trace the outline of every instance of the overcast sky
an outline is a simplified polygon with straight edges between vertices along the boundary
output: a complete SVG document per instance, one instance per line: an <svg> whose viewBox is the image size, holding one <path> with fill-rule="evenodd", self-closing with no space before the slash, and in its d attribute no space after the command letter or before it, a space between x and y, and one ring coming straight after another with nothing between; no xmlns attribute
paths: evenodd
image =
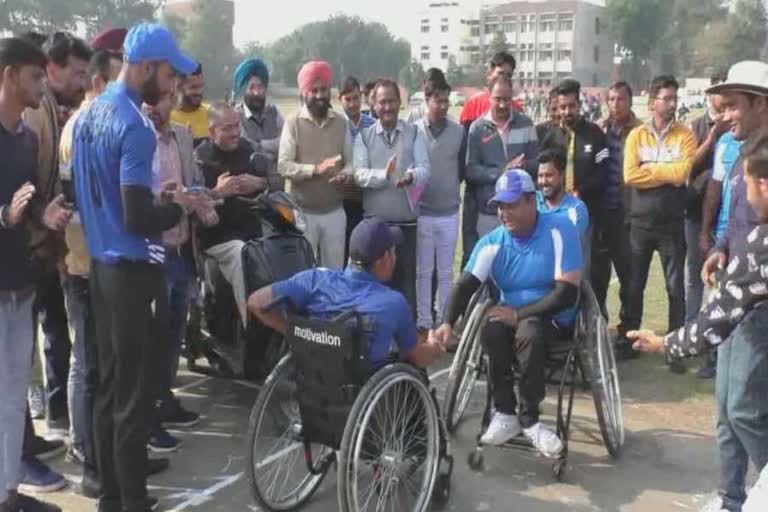
<svg viewBox="0 0 768 512"><path fill-rule="evenodd" d="M265 9L263 0L234 0L236 20L234 30L235 45L240 46L252 41L271 42L308 22L325 20L332 14L341 13L352 16L356 15L367 21L375 20L384 23L394 35L410 39L418 28L418 19L415 15L429 3L437 0L267 0L270 6ZM482 4L491 4L506 3L502 0L458 0L463 6L476 9ZM604 4L604 0L585 0L593 3Z"/></svg>

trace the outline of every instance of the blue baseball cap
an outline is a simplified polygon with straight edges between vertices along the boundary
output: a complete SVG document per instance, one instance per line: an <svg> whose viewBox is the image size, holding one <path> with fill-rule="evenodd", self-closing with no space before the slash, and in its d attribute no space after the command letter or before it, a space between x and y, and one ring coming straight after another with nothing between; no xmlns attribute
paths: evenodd
<svg viewBox="0 0 768 512"><path fill-rule="evenodd" d="M126 36L123 44L125 60L129 63L134 64L149 61L166 61L179 74L188 75L194 72L199 64L181 51L172 33L167 28L158 24L142 23L131 28Z"/></svg>
<svg viewBox="0 0 768 512"><path fill-rule="evenodd" d="M374 263L379 259L390 249L401 243L403 238L402 232L398 227L390 226L376 217L362 220L353 230L350 237L349 247L350 259L352 262L363 266L367 266Z"/></svg>
<svg viewBox="0 0 768 512"><path fill-rule="evenodd" d="M525 171L521 169L509 169L502 174L497 180L495 188L495 194L488 203L489 207L499 203L504 203L508 204L517 202L525 193L532 193L536 191L532 180L529 174Z"/></svg>

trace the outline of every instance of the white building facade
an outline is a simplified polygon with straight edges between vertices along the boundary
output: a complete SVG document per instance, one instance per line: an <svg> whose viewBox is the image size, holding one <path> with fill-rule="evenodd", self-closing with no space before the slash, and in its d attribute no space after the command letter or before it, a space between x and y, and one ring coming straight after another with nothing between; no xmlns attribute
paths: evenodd
<svg viewBox="0 0 768 512"><path fill-rule="evenodd" d="M613 68L614 46L608 31L605 8L583 0L559 0L529 1L521 0L481 8L474 16L466 14L456 2L451 2L450 9L457 14L452 18L445 15L433 3L420 17L421 26L429 26L429 31L419 31L420 37L412 45L412 56L426 68L434 66L446 69L449 57L453 57L460 66L472 66L483 62L491 57L489 45L498 31L505 35L510 51L517 59L517 81L525 88L547 88L567 77L575 78L585 86L607 85ZM440 23L446 18L451 21L458 19L459 25L455 30L450 22L446 32L433 33L434 20L439 19Z"/></svg>

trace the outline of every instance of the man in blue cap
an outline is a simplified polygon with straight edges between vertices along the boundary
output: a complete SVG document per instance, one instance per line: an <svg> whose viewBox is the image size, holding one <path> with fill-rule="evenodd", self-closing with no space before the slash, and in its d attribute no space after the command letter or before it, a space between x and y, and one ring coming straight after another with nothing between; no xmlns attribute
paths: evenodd
<svg viewBox="0 0 768 512"><path fill-rule="evenodd" d="M250 58L241 62L235 70L234 79L235 94L242 97L242 101L237 106L241 124L241 136L249 141L256 151L266 155L272 163L271 171L276 170L280 139L284 122L284 118L274 104L268 103L266 98L270 78L269 71L263 60L256 58Z"/></svg>
<svg viewBox="0 0 768 512"><path fill-rule="evenodd" d="M142 101L152 105L174 88L176 75L193 73L198 63L181 52L171 33L159 24L140 24L130 30L124 42L124 63L118 79L83 112L75 125L72 168L75 186L76 204L83 225L92 262L90 284L94 310L100 382L96 394L94 414L94 440L97 464L102 483L102 492L98 508L100 512L145 512L154 508L158 502L147 497L146 483L148 426L154 398L154 380L158 372L151 362L158 343L156 311L162 311L162 300L167 300L163 276L164 250L161 237L163 232L177 224L185 211L202 209L201 201L172 184L165 185L160 201L155 201L152 189L152 163L156 145L156 138L152 123L141 111Z"/></svg>
<svg viewBox="0 0 768 512"><path fill-rule="evenodd" d="M395 247L403 240L400 228L390 226L376 218L367 218L359 223L352 232L350 240L350 263L344 272L327 269L312 269L301 272L288 279L263 288L253 293L248 300L248 309L264 323L278 332L285 333L288 328L284 311L277 309L265 311L264 307L277 297L284 297L289 300L294 311L313 318L327 320L345 311L354 310L364 317L368 361L375 367L385 363L389 360L392 341L396 343L401 358L420 368L429 367L444 351L444 344L436 342L432 337L422 342L417 342L417 333L412 313L403 295L384 284L392 279L396 260Z"/></svg>
<svg viewBox="0 0 768 512"><path fill-rule="evenodd" d="M488 428L480 440L483 444L499 445L523 433L544 456L555 458L562 452L563 446L559 438L539 422L539 406L545 395L545 364L548 342L563 336L571 330L575 320L578 289L581 279L582 257L578 230L568 217L557 212L538 212L535 190L530 174L520 169L510 169L497 180L494 197L488 202L497 212L501 225L479 240L449 300L443 325L433 334L437 341L445 343L452 331L452 326L465 311L472 295L488 279L492 279L500 293L499 303L490 309L481 337L490 359L490 377L493 381L495 412ZM515 394L512 370L513 359L517 361L521 377L519 383L520 405Z"/></svg>

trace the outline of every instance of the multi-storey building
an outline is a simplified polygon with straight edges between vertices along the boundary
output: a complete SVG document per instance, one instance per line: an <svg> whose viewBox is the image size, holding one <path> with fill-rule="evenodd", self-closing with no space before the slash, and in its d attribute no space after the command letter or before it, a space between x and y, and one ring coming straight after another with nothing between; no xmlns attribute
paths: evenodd
<svg viewBox="0 0 768 512"><path fill-rule="evenodd" d="M435 4L430 4L427 15L420 16L421 26L429 26L429 32L421 31L419 40L414 42L411 55L426 67L435 65L446 69L449 57L453 56L460 66L474 66L490 58L490 43L499 31L504 34L510 50L518 60L517 79L523 87L548 87L567 77L573 77L586 86L607 85L613 67L614 45L607 31L605 7L583 0L520 0L501 4L483 7L473 16L462 15L461 7L454 1L450 7L460 21L459 27L454 30L450 25L442 37L430 36L436 17L446 18Z"/></svg>

